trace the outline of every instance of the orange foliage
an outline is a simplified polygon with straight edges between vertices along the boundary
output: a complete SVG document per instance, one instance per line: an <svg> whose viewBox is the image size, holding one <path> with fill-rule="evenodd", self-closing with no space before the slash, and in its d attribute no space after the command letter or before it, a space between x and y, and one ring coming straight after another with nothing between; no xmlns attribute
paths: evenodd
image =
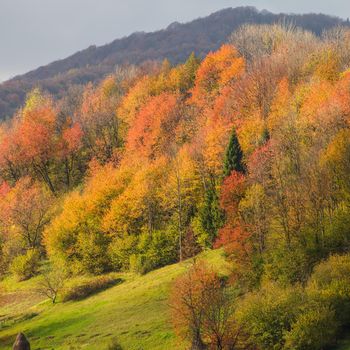
<svg viewBox="0 0 350 350"><path fill-rule="evenodd" d="M283 78L280 82L277 87L277 91L271 107L271 111L268 117L267 122L270 131L272 132L276 130L283 123L284 119L289 112L290 106L289 102L291 98L291 94L289 88L289 83L287 78Z"/></svg>
<svg viewBox="0 0 350 350"><path fill-rule="evenodd" d="M247 239L249 235L240 224L238 210L239 203L243 196L246 185L246 178L242 173L233 171L224 181L221 188L220 199L220 203L226 214L226 224L219 232L218 238L215 243L215 247L219 247L224 246L230 254L235 253L239 255L247 252Z"/></svg>
<svg viewBox="0 0 350 350"><path fill-rule="evenodd" d="M218 51L209 53L203 61L198 69L194 87L192 99L198 106L203 107L212 102L213 100L218 94L222 88L241 76L245 68L244 58L240 57L236 49L230 45L223 45Z"/></svg>
<svg viewBox="0 0 350 350"><path fill-rule="evenodd" d="M50 212L53 201L52 197L45 191L39 183L36 183L28 177L24 177L19 180L13 188L9 188L7 184L2 184L1 188L0 203L0 222L5 229L4 233L14 237L19 236L23 239L26 248L38 248L41 243L41 235L45 226L50 221Z"/></svg>
<svg viewBox="0 0 350 350"><path fill-rule="evenodd" d="M19 126L18 133L19 138L18 142L21 148L21 154L24 162L30 162L34 159L38 159L40 161L46 161L55 157L55 154L58 148L58 138L56 132L56 121L57 115L51 103L49 102L45 105L40 105L34 109L28 111L24 111L21 122Z"/></svg>
<svg viewBox="0 0 350 350"><path fill-rule="evenodd" d="M175 330L178 335L191 344L191 348L196 349L203 349L207 347L203 344L208 344L209 348L218 349L232 349L237 341L237 331L233 317L232 301L226 295L220 279L214 271L201 262L193 265L188 272L176 280L171 291L170 302L172 313L172 319Z"/></svg>
<svg viewBox="0 0 350 350"><path fill-rule="evenodd" d="M75 123L69 128L67 128L63 130L62 139L62 152L64 157L68 157L67 156L76 152L82 147L82 142L83 132L80 125L81 124Z"/></svg>
<svg viewBox="0 0 350 350"><path fill-rule="evenodd" d="M225 210L228 217L233 219L237 214L238 204L244 193L245 185L245 181L246 179L243 173L233 171L223 182L221 189L220 200L221 207Z"/></svg>
<svg viewBox="0 0 350 350"><path fill-rule="evenodd" d="M132 127L130 128L127 139L127 145L126 147L128 151L142 156L151 159L166 153L170 146L174 142L175 136L175 130L181 116L179 112L178 100L178 96L172 94L164 93L149 100L138 113Z"/></svg>

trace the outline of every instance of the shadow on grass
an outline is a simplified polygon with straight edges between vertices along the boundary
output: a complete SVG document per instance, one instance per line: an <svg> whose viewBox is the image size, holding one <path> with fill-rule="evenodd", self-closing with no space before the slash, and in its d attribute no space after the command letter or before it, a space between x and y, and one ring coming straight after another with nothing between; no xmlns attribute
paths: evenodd
<svg viewBox="0 0 350 350"><path fill-rule="evenodd" d="M118 285L124 282L124 280L120 278L114 279L100 277L84 283L79 285L74 286L68 289L63 293L62 298L62 302L73 301L79 301L87 298L97 294L110 288Z"/></svg>
<svg viewBox="0 0 350 350"><path fill-rule="evenodd" d="M30 312L32 313L27 313L22 315L12 316L10 316L2 318L0 316L0 331L14 326L19 323L32 319L38 315L38 313Z"/></svg>

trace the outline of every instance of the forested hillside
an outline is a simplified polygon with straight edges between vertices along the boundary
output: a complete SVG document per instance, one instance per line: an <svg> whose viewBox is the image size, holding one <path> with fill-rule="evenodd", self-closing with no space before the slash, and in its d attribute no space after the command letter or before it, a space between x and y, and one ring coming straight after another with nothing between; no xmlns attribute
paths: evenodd
<svg viewBox="0 0 350 350"><path fill-rule="evenodd" d="M163 297L168 310L159 317L172 326L182 348L201 349L321 350L333 347L345 337L350 325L350 45L350 30L344 27L337 27L324 32L321 36L290 25L247 25L236 29L225 44L201 59L192 53L182 64L175 65L168 61L141 67L126 65L96 84L89 84L57 100L45 91L36 88L27 96L24 108L0 127L0 271L4 282L0 291L5 299L9 294L8 279L20 284L33 281L31 291L60 304L74 326L68 330L56 320L59 343L78 325L85 327L82 318L71 319L75 303L112 286L119 297L107 294L119 302L125 301L125 308L113 306L117 313L102 317L96 303L88 322L99 315L106 330L120 312L137 309L148 317L146 294L129 291L143 300L130 301L116 284L123 283L120 273L144 275L159 268L191 258L194 263L179 277L174 275ZM43 326L50 311L39 307L29 319L14 316L12 307L5 308L2 316L6 321L0 340L9 342L9 337L22 326L44 347L39 325ZM199 253L221 248L224 252L227 265L224 273L196 258ZM93 339L86 337L84 345L95 344ZM122 341L109 349L121 349ZM136 330L138 321L128 327ZM142 338L134 348L142 346ZM77 276L86 276L83 282Z"/></svg>
<svg viewBox="0 0 350 350"><path fill-rule="evenodd" d="M232 31L245 23L267 24L283 22L290 23L311 31L319 35L325 30L340 24L348 25L348 23L338 18L319 14L292 15L288 14L273 14L267 11L260 12L252 7L240 7L235 9L229 8L185 24L173 23L166 29L152 33L135 33L129 36L100 47L92 46L65 59L55 62L13 79L0 85L0 120L10 116L23 104L26 94L34 87L40 87L48 91L56 97L61 97L66 94L69 87L93 82L97 83L107 75L113 73L118 66L128 64L139 64L149 61L161 61L168 58L173 64L183 62L193 52L200 57L204 57L209 51L218 49L228 38Z"/></svg>

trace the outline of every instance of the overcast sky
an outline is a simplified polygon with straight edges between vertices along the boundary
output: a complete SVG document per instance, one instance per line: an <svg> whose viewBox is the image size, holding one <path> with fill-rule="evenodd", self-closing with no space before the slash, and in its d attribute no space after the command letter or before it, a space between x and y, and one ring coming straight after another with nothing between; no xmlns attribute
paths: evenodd
<svg viewBox="0 0 350 350"><path fill-rule="evenodd" d="M287 12L302 13L311 12L331 14L345 18L350 17L350 0L252 0L248 1L232 0L0 0L0 81L8 78L17 74L21 74L57 59L63 58L92 44L101 45L136 31L152 31L163 28L175 21L184 22L207 15L222 8L248 5L274 12Z"/></svg>

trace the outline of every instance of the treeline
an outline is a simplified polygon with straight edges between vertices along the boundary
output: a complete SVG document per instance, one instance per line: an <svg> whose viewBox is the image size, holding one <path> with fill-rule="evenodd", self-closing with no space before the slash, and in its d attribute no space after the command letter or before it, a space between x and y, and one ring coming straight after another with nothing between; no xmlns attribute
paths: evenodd
<svg viewBox="0 0 350 350"><path fill-rule="evenodd" d="M302 15L290 14L274 14L267 11L259 11L253 7L229 8L215 13L207 17L198 19L184 24L174 23L167 28L153 33L135 33L127 37L116 40L109 44L100 47L92 46L65 59L57 61L1 84L0 89L0 119L8 118L24 103L26 94L34 87L40 86L44 90L48 91L57 98L62 98L70 87L83 85L89 82L98 83L107 75L113 73L118 65L135 64L139 65L149 61L161 61L167 58L174 64L183 63L192 52L202 58L211 51L216 50L227 41L229 35L243 24L257 24L290 23L311 31L319 36L323 31L338 25L346 25L350 23L339 18L320 14L306 14Z"/></svg>
<svg viewBox="0 0 350 350"><path fill-rule="evenodd" d="M192 54L184 64L173 66L167 61L141 68L130 66L107 78L97 86L88 85L82 90L74 90L64 99L56 101L38 89L29 94L25 105L11 121L2 125L0 135L0 172L2 181L0 189L1 269L3 274L11 272L21 280L37 274L41 259L48 259L53 269L64 266L68 274L99 274L110 271L133 271L141 273L194 256L202 250L223 247L233 266L229 281L224 281L205 268L196 268L180 281L175 293L183 293L175 308L179 334L193 343L191 348L237 349L321 349L334 342L349 323L347 312L350 298L348 256L332 256L348 253L350 234L349 212L350 98L350 31L340 27L325 32L321 38L292 26L258 26L246 25L232 35L230 43L209 54L201 61ZM195 293L194 306L186 303L187 292Z"/></svg>

